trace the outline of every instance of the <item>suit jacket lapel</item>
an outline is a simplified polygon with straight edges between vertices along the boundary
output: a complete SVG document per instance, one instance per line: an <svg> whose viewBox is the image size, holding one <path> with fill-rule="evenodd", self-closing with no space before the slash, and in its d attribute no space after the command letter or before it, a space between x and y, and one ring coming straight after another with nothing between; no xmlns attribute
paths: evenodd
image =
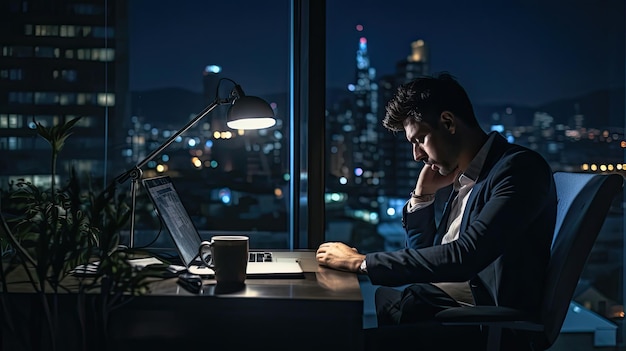
<svg viewBox="0 0 626 351"><path fill-rule="evenodd" d="M444 211L440 221L437 227L437 232L434 239L434 245L440 245L444 235L445 235L450 213L452 203L456 196L457 196L458 192L457 190L452 190L448 199L448 200L444 206Z"/></svg>

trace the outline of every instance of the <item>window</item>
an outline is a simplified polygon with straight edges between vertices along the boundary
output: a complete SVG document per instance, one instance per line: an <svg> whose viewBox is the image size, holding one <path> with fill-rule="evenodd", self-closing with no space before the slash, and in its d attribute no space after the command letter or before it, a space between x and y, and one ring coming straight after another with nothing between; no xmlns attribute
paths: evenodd
<svg viewBox="0 0 626 351"><path fill-rule="evenodd" d="M341 206L326 202L327 239L346 241L363 252L394 249L404 246L404 231L397 216L417 180L420 165L413 161L409 145L403 137L382 129L380 122L384 114L384 107L398 85L421 75L449 71L466 87L484 131L496 130L512 141L535 149L547 159L555 171L616 172L624 175L624 82L625 14L623 2L539 2L502 6L494 2L457 4L453 7L436 1L390 1L381 2L329 1L327 11L327 140L333 140L327 159L326 185L329 192L346 195ZM624 233L623 198L620 194L604 226L583 276L577 301L606 318L622 324L624 299L623 292ZM373 186L377 178L381 184Z"/></svg>
<svg viewBox="0 0 626 351"><path fill-rule="evenodd" d="M235 86L233 81L240 85L246 94L261 97L272 105L278 120L277 126L265 131L240 131L227 128L225 121L227 106L219 106L182 134L143 168L143 178L161 175L171 175L185 205L201 235L207 237L216 232L229 232L250 235L252 247L289 248L290 184L290 103L289 99L290 45L290 1L284 0L257 3L243 0L228 3L210 2L190 2L173 6L169 2L140 0L129 3L129 42L131 107L136 115L124 116L126 140L131 142L120 152L129 161L123 165L128 168L141 161L153 150L157 148L194 118L218 96L226 99ZM145 215L138 216L138 229L150 234L136 236L139 246L141 240L149 241L159 226L147 211L151 206L148 198L141 198L138 205ZM162 244L169 240L164 236Z"/></svg>

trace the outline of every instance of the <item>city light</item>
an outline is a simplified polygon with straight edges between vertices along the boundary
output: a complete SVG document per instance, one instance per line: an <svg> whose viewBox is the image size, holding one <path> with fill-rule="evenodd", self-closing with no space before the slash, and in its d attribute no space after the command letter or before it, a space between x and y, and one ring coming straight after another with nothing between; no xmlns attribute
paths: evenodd
<svg viewBox="0 0 626 351"><path fill-rule="evenodd" d="M275 188L274 191L274 195L278 198L282 198L283 196L283 194L282 189L278 188Z"/></svg>
<svg viewBox="0 0 626 351"><path fill-rule="evenodd" d="M204 73L207 74L205 73L210 73L217 74L221 72L221 67L217 65L206 65Z"/></svg>
<svg viewBox="0 0 626 351"><path fill-rule="evenodd" d="M201 168L202 166L202 161L197 157L193 157L191 161L192 161L193 166L197 168Z"/></svg>
<svg viewBox="0 0 626 351"><path fill-rule="evenodd" d="M222 203L226 204L230 204L232 199L231 198L231 193L230 189L226 188L219 189L218 196L222 202Z"/></svg>

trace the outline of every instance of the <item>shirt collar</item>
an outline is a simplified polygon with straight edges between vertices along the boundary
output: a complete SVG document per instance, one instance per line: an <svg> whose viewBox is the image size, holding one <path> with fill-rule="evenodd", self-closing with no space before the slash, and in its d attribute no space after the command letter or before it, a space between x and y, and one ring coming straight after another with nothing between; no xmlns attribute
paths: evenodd
<svg viewBox="0 0 626 351"><path fill-rule="evenodd" d="M497 133L493 132L495 133L490 133L488 138L474 158L472 160L465 171L459 177L459 181L460 185L468 184L472 182L476 182L483 168L487 158L490 149L496 137Z"/></svg>

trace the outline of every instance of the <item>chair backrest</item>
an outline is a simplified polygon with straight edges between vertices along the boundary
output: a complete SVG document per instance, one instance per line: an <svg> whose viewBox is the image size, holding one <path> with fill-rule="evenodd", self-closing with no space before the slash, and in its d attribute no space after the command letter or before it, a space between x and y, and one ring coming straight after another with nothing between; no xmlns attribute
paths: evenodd
<svg viewBox="0 0 626 351"><path fill-rule="evenodd" d="M575 290L590 252L601 229L615 195L622 191L623 183L623 177L618 174L597 174L558 172L554 174L557 193L557 220L548 271L542 316L544 325L545 348L551 346L559 335L562 326Z"/></svg>

